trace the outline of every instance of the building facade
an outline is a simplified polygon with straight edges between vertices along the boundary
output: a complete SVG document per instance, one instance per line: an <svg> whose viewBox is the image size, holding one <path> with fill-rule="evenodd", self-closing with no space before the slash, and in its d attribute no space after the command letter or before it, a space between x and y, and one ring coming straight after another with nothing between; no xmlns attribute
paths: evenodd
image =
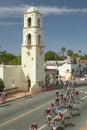
<svg viewBox="0 0 87 130"><path fill-rule="evenodd" d="M15 86L20 88L21 89L30 90L34 87L39 87L43 85L45 81L45 77L44 62L44 49L43 34L42 19L42 15L37 8L33 7L30 7L24 14L24 19L23 36L23 42L21 48L21 65L19 66L14 66L8 65L10 66L4 65L0 65L0 79L1 77L4 81L5 85L7 89L11 87L15 87Z"/></svg>
<svg viewBox="0 0 87 130"><path fill-rule="evenodd" d="M57 75L59 75L65 79L70 79L72 75L74 76L78 75L77 76L81 74L80 72L82 72L85 70L87 70L87 64L83 63L78 61L76 64L72 64L70 60L71 59L68 59L64 61L49 61L45 63L44 62L44 44L43 35L42 16L43 16L36 7L30 7L24 14L24 18L23 37L23 42L21 46L21 65L5 65L1 64L0 67L0 78L4 80L5 85L5 89L7 89L17 87L20 89L32 91L35 87L35 89L40 88L44 85L50 84L51 83L55 84L58 80ZM73 75L72 73L73 71Z"/></svg>

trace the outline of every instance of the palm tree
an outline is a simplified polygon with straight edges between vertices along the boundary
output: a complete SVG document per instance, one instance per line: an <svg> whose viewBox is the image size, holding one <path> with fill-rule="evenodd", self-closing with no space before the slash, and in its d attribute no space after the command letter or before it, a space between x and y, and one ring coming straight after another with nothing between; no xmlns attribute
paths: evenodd
<svg viewBox="0 0 87 130"><path fill-rule="evenodd" d="M63 52L63 56L64 58L64 54L66 50L66 49L67 48L63 47L61 49L62 54Z"/></svg>
<svg viewBox="0 0 87 130"><path fill-rule="evenodd" d="M78 52L80 57L81 51L80 49Z"/></svg>
<svg viewBox="0 0 87 130"><path fill-rule="evenodd" d="M73 50L67 50L67 56L68 56L72 57L74 53Z"/></svg>

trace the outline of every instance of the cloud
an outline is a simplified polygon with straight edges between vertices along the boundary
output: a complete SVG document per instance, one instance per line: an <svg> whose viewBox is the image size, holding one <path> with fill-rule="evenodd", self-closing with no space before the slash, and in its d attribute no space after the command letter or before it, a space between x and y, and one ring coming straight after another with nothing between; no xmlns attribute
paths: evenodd
<svg viewBox="0 0 87 130"><path fill-rule="evenodd" d="M9 26L18 25L22 25L24 23L12 22L0 22L0 26Z"/></svg>
<svg viewBox="0 0 87 130"><path fill-rule="evenodd" d="M22 7L13 6L11 7L0 7L0 17L9 17L7 16L15 17L19 17L17 16L23 15L23 13L25 9L25 7L20 6Z"/></svg>
<svg viewBox="0 0 87 130"><path fill-rule="evenodd" d="M79 9L81 8L73 8L61 7L63 8L56 7L46 6L48 7L44 6L46 7L42 6L38 6L40 7L36 7L43 13L43 15L55 14L56 15L61 15L75 13L87 13L87 9L85 8ZM0 17L4 17L2 18L6 17L4 18L9 17L19 17L23 16L24 12L31 6L26 5L22 5L20 6L16 6L4 7L0 7Z"/></svg>
<svg viewBox="0 0 87 130"><path fill-rule="evenodd" d="M87 9L82 9L78 8L74 9L76 8L72 8L62 7L63 8L55 7L39 7L39 8L42 12L42 13L46 15L53 14L61 15L73 13L87 13Z"/></svg>

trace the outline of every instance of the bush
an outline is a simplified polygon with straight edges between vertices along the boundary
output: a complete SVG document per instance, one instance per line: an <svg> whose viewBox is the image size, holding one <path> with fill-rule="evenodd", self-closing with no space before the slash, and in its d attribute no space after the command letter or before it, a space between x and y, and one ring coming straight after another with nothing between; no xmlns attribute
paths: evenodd
<svg viewBox="0 0 87 130"><path fill-rule="evenodd" d="M2 91L5 87L3 80L0 78L0 91Z"/></svg>

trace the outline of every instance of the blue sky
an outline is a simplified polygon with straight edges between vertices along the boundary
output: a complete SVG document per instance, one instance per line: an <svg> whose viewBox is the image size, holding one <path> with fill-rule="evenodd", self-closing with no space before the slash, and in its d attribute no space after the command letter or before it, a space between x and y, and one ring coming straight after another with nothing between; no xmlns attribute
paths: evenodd
<svg viewBox="0 0 87 130"><path fill-rule="evenodd" d="M22 36L23 28L23 19L24 11L26 11L32 4L38 8L43 14L43 20L44 36L45 52L51 50L56 52L57 53L61 51L59 50L63 47L65 47L68 51L68 49L72 49L74 52L78 52L78 50L82 50L82 54L87 54L87 0L0 0L0 47L0 51L6 50L7 52L12 53L16 55L20 55L21 51L21 47L23 40Z"/></svg>

